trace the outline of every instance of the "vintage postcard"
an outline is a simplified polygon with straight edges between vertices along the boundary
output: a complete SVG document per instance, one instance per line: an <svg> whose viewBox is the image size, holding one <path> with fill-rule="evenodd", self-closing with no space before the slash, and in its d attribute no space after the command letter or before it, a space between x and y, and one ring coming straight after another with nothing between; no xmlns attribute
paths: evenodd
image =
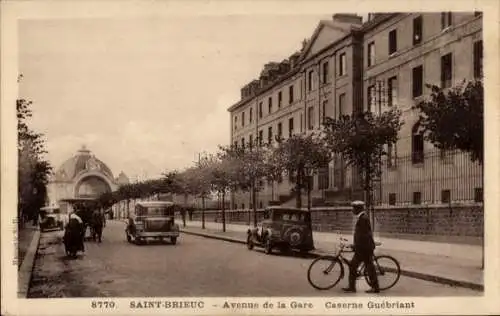
<svg viewBox="0 0 500 316"><path fill-rule="evenodd" d="M1 1L1 135L2 315L239 315L500 314L498 184L499 178L498 1L194 1Z"/></svg>

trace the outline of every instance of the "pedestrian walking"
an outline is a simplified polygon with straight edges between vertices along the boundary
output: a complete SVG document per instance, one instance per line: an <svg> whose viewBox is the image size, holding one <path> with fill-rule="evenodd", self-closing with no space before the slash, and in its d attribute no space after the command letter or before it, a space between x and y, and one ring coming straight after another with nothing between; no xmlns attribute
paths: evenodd
<svg viewBox="0 0 500 316"><path fill-rule="evenodd" d="M85 230L85 226L82 219L75 212L71 212L68 217L68 222L65 229L65 233L64 238L67 242L76 243L78 244L78 250L85 252L84 242ZM78 238L75 237L78 236Z"/></svg>
<svg viewBox="0 0 500 316"><path fill-rule="evenodd" d="M369 218L365 211L365 203L361 201L355 201L351 204L353 213L356 218L356 222L354 226L354 242L352 246L354 254L349 267L349 283L347 288L342 288L346 292L356 292L356 287L357 271L361 262L363 262L371 280L372 288L365 292L370 293L379 293L379 285L373 260L375 245Z"/></svg>

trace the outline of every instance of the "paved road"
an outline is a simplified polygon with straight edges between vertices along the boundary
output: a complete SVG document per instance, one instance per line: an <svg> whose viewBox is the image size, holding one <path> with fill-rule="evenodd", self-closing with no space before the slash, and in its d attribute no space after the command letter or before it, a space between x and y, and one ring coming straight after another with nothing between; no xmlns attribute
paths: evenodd
<svg viewBox="0 0 500 316"><path fill-rule="evenodd" d="M353 295L363 296L366 286L363 281L359 281L359 292L355 294L343 294L340 288L345 285L346 280L341 281L341 285L329 291L317 291L307 283L306 272L312 259L275 255L269 256L260 251L249 251L244 246L227 242L182 234L176 245L165 244L137 246L126 242L124 232L124 223L116 221L109 221L101 244L90 242L86 243L86 254L74 260L66 259L61 241L61 232L44 233L41 240L39 254L35 267L29 297L86 297L107 296L111 297L164 296L343 296ZM410 278L402 277L396 287L380 295L395 296L457 296L480 295L483 293L461 288L456 288Z"/></svg>

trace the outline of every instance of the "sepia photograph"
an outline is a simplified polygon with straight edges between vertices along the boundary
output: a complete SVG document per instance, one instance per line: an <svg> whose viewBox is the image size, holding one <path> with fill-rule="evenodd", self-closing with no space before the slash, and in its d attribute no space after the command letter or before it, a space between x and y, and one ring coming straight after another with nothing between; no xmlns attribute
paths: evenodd
<svg viewBox="0 0 500 316"><path fill-rule="evenodd" d="M10 213L2 212L2 239L13 246L14 260L2 259L2 265L12 265L18 279L9 284L21 306L61 303L59 313L65 314L68 299L83 299L81 313L159 313L270 314L417 313L419 299L485 300L486 269L498 270L498 260L487 252L485 204L487 178L497 181L497 171L485 175L486 146L497 152L499 143L489 143L485 127L485 91L487 66L484 47L499 37L484 37L486 9L469 5L466 10L407 11L380 6L368 13L355 6L329 6L323 11L209 14L168 14L170 1L158 2L151 14L101 15L90 11L80 17L38 18L34 15L15 19L15 65L10 65L14 83L16 107L2 103L2 133L10 132L12 141L2 138L2 210L8 194ZM498 249L497 234L488 236ZM11 116L14 122L4 126L5 116Z"/></svg>

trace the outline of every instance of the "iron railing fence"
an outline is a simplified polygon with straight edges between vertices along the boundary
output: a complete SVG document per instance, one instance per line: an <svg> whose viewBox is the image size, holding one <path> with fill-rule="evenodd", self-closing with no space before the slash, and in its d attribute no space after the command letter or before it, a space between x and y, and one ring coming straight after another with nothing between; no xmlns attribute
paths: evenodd
<svg viewBox="0 0 500 316"><path fill-rule="evenodd" d="M477 162L473 162L470 158L470 154L458 151L449 151L434 150L416 154L415 153L390 159L386 156L382 164L381 177L377 182L374 194L375 200L379 205L407 205L430 204L443 204L463 202L483 202L483 166Z"/></svg>

